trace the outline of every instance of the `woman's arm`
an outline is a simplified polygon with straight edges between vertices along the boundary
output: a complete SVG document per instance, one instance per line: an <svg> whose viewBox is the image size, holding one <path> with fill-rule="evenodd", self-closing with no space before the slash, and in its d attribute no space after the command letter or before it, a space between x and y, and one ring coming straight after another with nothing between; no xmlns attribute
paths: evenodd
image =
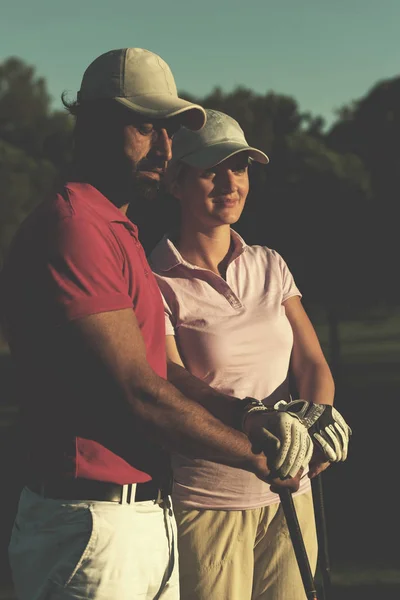
<svg viewBox="0 0 400 600"><path fill-rule="evenodd" d="M335 389L333 378L329 367L324 355L314 328L298 296L294 296L288 299L284 304L286 315L292 327L294 337L291 364L292 370L300 398L318 404L328 404L333 405ZM330 464L319 448L315 447L314 455L310 463L309 474L311 479L326 469Z"/></svg>
<svg viewBox="0 0 400 600"><path fill-rule="evenodd" d="M291 362L291 366L300 398L319 404L333 404L335 389L333 378L329 367L322 350L316 333L312 324L303 307L299 297L295 296L288 299L284 304L286 315L292 327L294 340Z"/></svg>

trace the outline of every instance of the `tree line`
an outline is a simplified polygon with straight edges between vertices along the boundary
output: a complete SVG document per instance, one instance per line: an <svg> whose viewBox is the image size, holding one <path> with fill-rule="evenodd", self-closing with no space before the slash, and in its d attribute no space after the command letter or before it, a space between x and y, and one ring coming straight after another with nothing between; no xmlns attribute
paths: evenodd
<svg viewBox="0 0 400 600"><path fill-rule="evenodd" d="M295 98L271 92L262 95L240 86L228 94L218 87L202 99L186 93L180 95L204 106L228 113L240 123L250 144L266 152L271 159L268 166L251 165L251 191L242 219L235 227L248 243L267 245L279 251L289 264L306 302L326 309L334 333L337 321L379 305L397 305L400 301L395 267L400 245L396 219L400 180L400 77L377 83L365 96L342 108L332 126L326 131L322 118L301 111ZM19 58L10 57L0 64L0 267L17 226L25 217L52 189L56 180L67 168L71 156L73 121L66 111L52 109L45 79L36 74L35 68ZM161 193L156 203L133 215L139 226L145 248L149 251L175 219L173 201Z"/></svg>

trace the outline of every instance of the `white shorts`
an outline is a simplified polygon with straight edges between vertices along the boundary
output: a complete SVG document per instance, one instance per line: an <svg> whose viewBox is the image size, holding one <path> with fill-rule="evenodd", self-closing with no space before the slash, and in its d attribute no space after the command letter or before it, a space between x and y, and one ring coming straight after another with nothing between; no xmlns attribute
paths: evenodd
<svg viewBox="0 0 400 600"><path fill-rule="evenodd" d="M44 498L25 487L22 492L10 542L9 555L16 594L19 600L179 600L179 583L175 520L168 501L160 505L153 500L128 504L98 501L67 501Z"/></svg>

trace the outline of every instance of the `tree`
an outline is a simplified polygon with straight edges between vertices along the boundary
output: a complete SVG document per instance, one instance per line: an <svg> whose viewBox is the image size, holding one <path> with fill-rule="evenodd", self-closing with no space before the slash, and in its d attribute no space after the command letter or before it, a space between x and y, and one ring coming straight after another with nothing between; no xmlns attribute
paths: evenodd
<svg viewBox="0 0 400 600"><path fill-rule="evenodd" d="M29 156L21 150L3 141L0 141L0 187L1 191L0 200L0 267L13 236L20 223L39 202L47 196L53 184L57 169L47 160L36 160Z"/></svg>
<svg viewBox="0 0 400 600"><path fill-rule="evenodd" d="M395 274L397 270L397 260L400 250L397 213L400 184L400 77L379 82L362 98L343 108L339 113L339 118L327 137L328 145L340 152L351 152L357 154L364 163L371 177L373 204L369 229L370 244L375 252L370 268L371 290L380 296L380 300L390 305L398 305L400 301L399 287Z"/></svg>
<svg viewBox="0 0 400 600"><path fill-rule="evenodd" d="M323 133L323 119L300 112L296 101L292 98L270 92L262 96L240 87L225 96L218 87L212 94L202 99L192 99L202 105L226 112L238 120L245 132L249 144L262 149L270 156L270 164L266 166L255 164L251 167L252 190L241 220L235 227L248 242L270 246L281 252L289 264L308 304L323 306L327 313L331 337L331 362L336 372L339 364L339 321L352 310L360 310L360 304L366 299L370 301L368 262L370 244L367 234L372 206L369 175L361 159L354 154L336 151L327 145Z"/></svg>
<svg viewBox="0 0 400 600"><path fill-rule="evenodd" d="M36 76L34 68L26 64L20 58L9 58L0 64L0 187L1 191L0 202L0 266L13 235L21 222L29 213L49 192L57 175L68 163L71 149L72 123L68 115L60 111L52 111L50 107L50 99L44 79Z"/></svg>
<svg viewBox="0 0 400 600"><path fill-rule="evenodd" d="M27 154L37 159L45 158L60 168L68 161L71 143L72 123L66 112L56 111L50 111L50 100L44 78L36 77L34 68L24 63L21 59L12 57L0 64L0 139L23 150Z"/></svg>

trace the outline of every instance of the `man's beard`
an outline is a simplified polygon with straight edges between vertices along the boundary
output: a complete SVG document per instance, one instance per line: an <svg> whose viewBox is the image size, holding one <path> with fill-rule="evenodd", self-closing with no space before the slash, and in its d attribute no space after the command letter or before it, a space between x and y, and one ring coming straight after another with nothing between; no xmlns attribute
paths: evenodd
<svg viewBox="0 0 400 600"><path fill-rule="evenodd" d="M132 180L132 192L133 196L131 200L131 204L138 204L147 201L152 201L156 199L161 188L162 188L163 184L161 180L155 179L141 175L140 172L134 172Z"/></svg>
<svg viewBox="0 0 400 600"><path fill-rule="evenodd" d="M165 167L165 160L160 160L155 157L153 159L149 159L146 157L136 164L135 168L132 174L132 191L133 195L132 202L136 203L144 201L151 201L156 199L160 191L163 187L163 173L160 173L160 178L153 178L145 176L143 172L155 171L159 172L160 170L164 171Z"/></svg>

